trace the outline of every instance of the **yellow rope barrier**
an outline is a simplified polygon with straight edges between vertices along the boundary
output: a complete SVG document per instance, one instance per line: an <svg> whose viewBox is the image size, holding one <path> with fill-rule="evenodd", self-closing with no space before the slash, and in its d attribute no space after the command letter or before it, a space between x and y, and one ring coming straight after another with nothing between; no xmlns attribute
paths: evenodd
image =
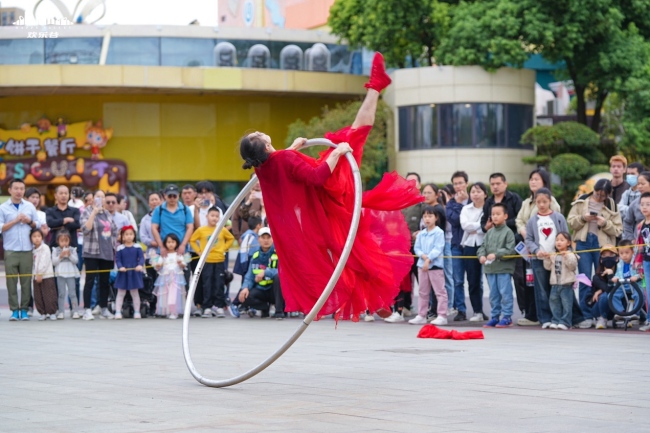
<svg viewBox="0 0 650 433"><path fill-rule="evenodd" d="M4 276L6 278L18 278L27 276L31 277L35 274L15 274L7 275L3 273L0 273L0 277ZM478 256L443 256L443 258L460 259L478 259ZM85 271L86 274L104 273L113 271L114 269L109 270L97 270ZM594 249L575 251L571 251L577 254L582 253L596 252L602 249L598 248ZM389 253L389 255L415 258L420 256L409 254L399 254ZM615 249L626 248L633 248L648 245L646 244L636 244L622 247L614 247ZM524 257L516 253L516 255L511 255L503 256L504 259L510 259ZM529 255L526 257L534 258L537 256L535 255ZM143 266L143 268L152 268L155 266ZM198 260L199 257L194 257L190 260ZM135 268L128 268L125 270L135 270Z"/></svg>

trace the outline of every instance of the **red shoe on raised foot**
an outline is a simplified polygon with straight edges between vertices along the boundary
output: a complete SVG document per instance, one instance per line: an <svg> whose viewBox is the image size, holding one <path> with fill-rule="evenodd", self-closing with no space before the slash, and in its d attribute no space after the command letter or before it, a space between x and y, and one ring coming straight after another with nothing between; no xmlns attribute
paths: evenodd
<svg viewBox="0 0 650 433"><path fill-rule="evenodd" d="M373 89L380 92L393 82L386 72L383 55L377 51L373 59L370 77L369 81L363 86L368 89Z"/></svg>

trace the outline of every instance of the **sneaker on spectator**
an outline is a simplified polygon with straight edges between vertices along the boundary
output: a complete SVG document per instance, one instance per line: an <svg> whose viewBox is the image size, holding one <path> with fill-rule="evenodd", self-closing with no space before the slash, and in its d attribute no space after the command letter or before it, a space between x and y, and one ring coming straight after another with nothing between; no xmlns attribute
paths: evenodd
<svg viewBox="0 0 650 433"><path fill-rule="evenodd" d="M431 321L430 323L437 326L444 326L448 324L448 319L444 317L438 316L438 317Z"/></svg>
<svg viewBox="0 0 650 433"><path fill-rule="evenodd" d="M450 317L456 315L458 312L458 310L454 308L449 308L447 312L447 317Z"/></svg>
<svg viewBox="0 0 650 433"><path fill-rule="evenodd" d="M49 318L52 321L56 321L57 319L57 315L55 314L51 314L50 313Z"/></svg>
<svg viewBox="0 0 650 433"><path fill-rule="evenodd" d="M120 312L116 312L114 316L115 321L116 320L120 320L123 319L122 313Z"/></svg>
<svg viewBox="0 0 650 433"><path fill-rule="evenodd" d="M499 319L497 318L491 318L488 322L483 325L484 328L493 327L497 327L495 326L499 323Z"/></svg>
<svg viewBox="0 0 650 433"><path fill-rule="evenodd" d="M546 323L542 324L542 329L546 329L550 328L551 324L551 322L544 322Z"/></svg>
<svg viewBox="0 0 650 433"><path fill-rule="evenodd" d="M518 319L517 324L519 326L539 326L541 322L537 321L533 321L526 318L520 318L522 319Z"/></svg>
<svg viewBox="0 0 650 433"><path fill-rule="evenodd" d="M558 324L557 327L557 329L561 330L565 330L565 331L569 329L566 325L562 324Z"/></svg>
<svg viewBox="0 0 650 433"><path fill-rule="evenodd" d="M44 321L49 317L46 315L40 315L38 319L38 321Z"/></svg>
<svg viewBox="0 0 650 433"><path fill-rule="evenodd" d="M101 308L98 304L93 310L92 308L92 314L95 315L99 315L101 312Z"/></svg>
<svg viewBox="0 0 650 433"><path fill-rule="evenodd" d="M466 313L461 311L459 311L456 315L453 320L454 322L461 321L465 321L467 320Z"/></svg>
<svg viewBox="0 0 650 433"><path fill-rule="evenodd" d="M32 317L33 315L33 307L29 307L27 311L26 309L26 312L27 317ZM25 310L21 310L24 311L25 311ZM20 319L23 320L25 319Z"/></svg>
<svg viewBox="0 0 650 433"><path fill-rule="evenodd" d="M253 308L249 308L247 312L250 318L254 318L254 317L258 316L258 312L257 310Z"/></svg>
<svg viewBox="0 0 650 433"><path fill-rule="evenodd" d="M511 317L507 316L503 316L505 317L502 317L498 324L494 327L499 328L504 328L511 327L513 324Z"/></svg>
<svg viewBox="0 0 650 433"><path fill-rule="evenodd" d="M79 313L76 311L74 311L71 316L72 319L79 319L80 317Z"/></svg>
<svg viewBox="0 0 650 433"><path fill-rule="evenodd" d="M90 320L94 320L94 316L91 309L86 309L83 315L82 319L86 321Z"/></svg>
<svg viewBox="0 0 650 433"><path fill-rule="evenodd" d="M275 306L273 305L271 305L269 310L269 314L270 316L274 316L276 312Z"/></svg>
<svg viewBox="0 0 650 433"><path fill-rule="evenodd" d="M101 319L114 319L114 315L106 308L102 308L99 317Z"/></svg>
<svg viewBox="0 0 650 433"><path fill-rule="evenodd" d="M293 318L297 318L300 317L300 313L298 312L291 312L290 314L289 312L289 317Z"/></svg>
<svg viewBox="0 0 650 433"><path fill-rule="evenodd" d="M403 308L402 311L402 317L405 318L413 316L411 310L407 308Z"/></svg>
<svg viewBox="0 0 650 433"><path fill-rule="evenodd" d="M59 320L63 320L64 318L64 312L60 312L56 315L56 319Z"/></svg>
<svg viewBox="0 0 650 433"><path fill-rule="evenodd" d="M168 319L173 320L175 320L179 317L175 314L170 314L168 317Z"/></svg>
<svg viewBox="0 0 650 433"><path fill-rule="evenodd" d="M285 314L283 313L277 312L273 314L273 318L275 318L277 320L283 320L285 318Z"/></svg>
<svg viewBox="0 0 650 433"><path fill-rule="evenodd" d="M607 324L606 319L602 317L598 317L595 328L598 329L605 329L607 328Z"/></svg>
<svg viewBox="0 0 650 433"><path fill-rule="evenodd" d="M370 313L366 313L364 319L365 322L374 322L375 320L375 319L374 315Z"/></svg>
<svg viewBox="0 0 650 433"><path fill-rule="evenodd" d="M404 322L405 320L403 316L399 312L395 311L388 317L384 319L383 320L388 323L397 323Z"/></svg>
<svg viewBox="0 0 650 433"><path fill-rule="evenodd" d="M215 311L216 317L219 318L225 318L225 312L223 308L217 308Z"/></svg>
<svg viewBox="0 0 650 433"><path fill-rule="evenodd" d="M208 308L205 308L202 315L203 318L209 318L213 317L212 312L212 310Z"/></svg>
<svg viewBox="0 0 650 433"><path fill-rule="evenodd" d="M471 322L481 322L485 321L485 317L484 317L483 313L476 313L468 320Z"/></svg>
<svg viewBox="0 0 650 433"><path fill-rule="evenodd" d="M9 319L9 321L19 321L20 319L21 314L20 314L19 310L14 310L11 315Z"/></svg>
<svg viewBox="0 0 650 433"><path fill-rule="evenodd" d="M29 310L20 310L20 320L23 321L29 321L31 316L31 314L29 314Z"/></svg>
<svg viewBox="0 0 650 433"><path fill-rule="evenodd" d="M551 324L549 327L549 329L558 329L558 324L552 323Z"/></svg>
<svg viewBox="0 0 650 433"><path fill-rule="evenodd" d="M408 321L409 324L418 325L422 325L427 324L427 320L425 317L418 315L416 317Z"/></svg>
<svg viewBox="0 0 650 433"><path fill-rule="evenodd" d="M141 319L142 317L140 312L139 311L135 311L137 312L134 312L133 319Z"/></svg>
<svg viewBox="0 0 650 433"><path fill-rule="evenodd" d="M192 309L190 314L195 317L202 317L202 310L195 305L192 305Z"/></svg>
<svg viewBox="0 0 650 433"><path fill-rule="evenodd" d="M645 332L650 331L650 322L648 321L646 321L645 324L644 324L641 326L639 328L640 331Z"/></svg>
<svg viewBox="0 0 650 433"><path fill-rule="evenodd" d="M238 306L232 303L228 306L228 308L230 313L233 317L238 318L240 317L240 314Z"/></svg>
<svg viewBox="0 0 650 433"><path fill-rule="evenodd" d="M585 320L581 322L576 326L581 329L588 329L592 327L594 323L595 322L591 319L585 319Z"/></svg>

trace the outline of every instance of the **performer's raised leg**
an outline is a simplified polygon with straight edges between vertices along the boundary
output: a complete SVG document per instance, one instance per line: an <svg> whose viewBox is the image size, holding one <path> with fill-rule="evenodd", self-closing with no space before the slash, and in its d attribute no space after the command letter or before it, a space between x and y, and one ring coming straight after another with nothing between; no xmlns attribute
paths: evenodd
<svg viewBox="0 0 650 433"><path fill-rule="evenodd" d="M354 129L365 126L374 124L375 116L380 93L384 89L391 83L391 79L386 72L383 57L378 51L374 57L369 81L365 85L368 91L364 100L358 112L352 127Z"/></svg>

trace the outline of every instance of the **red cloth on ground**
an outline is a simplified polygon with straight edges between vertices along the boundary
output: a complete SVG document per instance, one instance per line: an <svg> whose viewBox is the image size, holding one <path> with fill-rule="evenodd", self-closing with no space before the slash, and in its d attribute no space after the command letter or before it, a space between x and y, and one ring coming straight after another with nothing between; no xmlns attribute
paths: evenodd
<svg viewBox="0 0 650 433"><path fill-rule="evenodd" d="M423 326L420 330L417 336L419 338L448 339L459 340L484 339L484 335L482 331L478 330L461 332L454 330L450 330L439 328L434 325L429 324Z"/></svg>
<svg viewBox="0 0 650 433"><path fill-rule="evenodd" d="M354 182L349 164L341 158L332 174L325 161L333 149L329 149L317 160L295 151L282 150L271 153L269 157L256 171L264 196L266 212L279 260L279 273L287 311L309 312L327 284L340 257L351 223L354 201ZM410 233L400 210L423 200L413 181L406 181L394 172L385 174L378 186L363 195L363 210L350 258L334 290L319 313L319 317L335 313L339 318L358 320L358 316L367 309L372 312L390 307L399 289L399 284L412 265L410 249ZM325 135L335 143L348 142L352 148L355 160L360 164L366 139L372 127L366 126L357 129L347 128Z"/></svg>

